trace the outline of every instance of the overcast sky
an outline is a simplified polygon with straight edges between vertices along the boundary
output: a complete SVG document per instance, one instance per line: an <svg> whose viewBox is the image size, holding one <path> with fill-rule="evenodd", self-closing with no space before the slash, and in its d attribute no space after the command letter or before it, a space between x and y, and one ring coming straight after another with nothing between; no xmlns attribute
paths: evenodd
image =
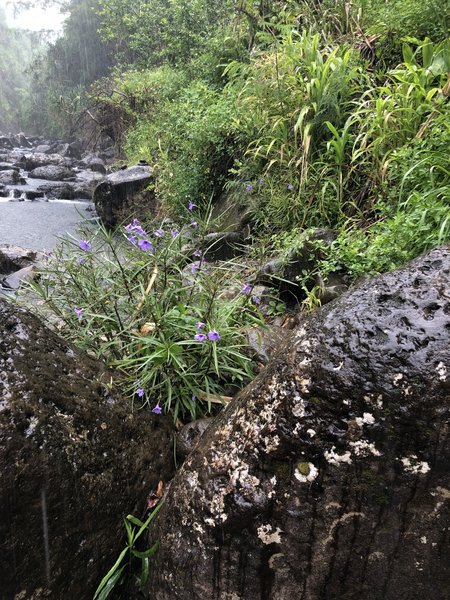
<svg viewBox="0 0 450 600"><path fill-rule="evenodd" d="M35 9L18 14L14 20L14 0L0 0L0 6L6 11L8 26L17 27L35 31L44 30L60 30L62 25L63 19L56 7L49 7L44 10Z"/></svg>

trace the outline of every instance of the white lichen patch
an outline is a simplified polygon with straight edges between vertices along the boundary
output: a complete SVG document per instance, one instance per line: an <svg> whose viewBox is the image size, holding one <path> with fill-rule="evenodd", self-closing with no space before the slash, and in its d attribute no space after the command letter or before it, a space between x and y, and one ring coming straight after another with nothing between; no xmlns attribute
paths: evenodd
<svg viewBox="0 0 450 600"><path fill-rule="evenodd" d="M271 524L262 524L257 530L257 534L260 540L266 545L274 543L281 544L281 538L280 534L284 532L278 527L274 532Z"/></svg>
<svg viewBox="0 0 450 600"><path fill-rule="evenodd" d="M401 373L397 373L399 374L394 375L393 380L393 384L397 386L398 386L400 382L403 378L403 374Z"/></svg>
<svg viewBox="0 0 450 600"><path fill-rule="evenodd" d="M264 451L268 454L275 451L278 447L280 444L280 440L279 436L276 435L271 437L267 436L264 439Z"/></svg>
<svg viewBox="0 0 450 600"><path fill-rule="evenodd" d="M319 470L315 466L314 464L310 463L304 463L305 467L303 470L303 474L298 468L295 469L294 474L295 478L302 483L311 482L315 480L319 474Z"/></svg>
<svg viewBox="0 0 450 600"><path fill-rule="evenodd" d="M440 381L446 381L447 377L447 368L444 364L443 362L439 362L436 368L436 372L438 373L438 377Z"/></svg>
<svg viewBox="0 0 450 600"><path fill-rule="evenodd" d="M431 469L429 465L426 461L419 461L417 455L412 455L409 457L404 457L399 459L404 467L405 472L412 474L424 474L428 473Z"/></svg>
<svg viewBox="0 0 450 600"><path fill-rule="evenodd" d="M38 418L34 416L33 415L30 419L28 428L25 431L25 437L29 437L35 433L36 427L38 423Z"/></svg>
<svg viewBox="0 0 450 600"><path fill-rule="evenodd" d="M381 456L382 453L375 447L374 443L370 442L366 440L358 440L349 444L353 449L355 456L367 456L371 455L376 456Z"/></svg>
<svg viewBox="0 0 450 600"><path fill-rule="evenodd" d="M375 419L373 415L371 413L365 412L362 417L356 417L355 420L357 424L361 427L363 427L363 425L371 425L375 423Z"/></svg>
<svg viewBox="0 0 450 600"><path fill-rule="evenodd" d="M344 364L344 363L345 362L341 361L338 366L334 367L333 366L333 371L340 371L342 368Z"/></svg>
<svg viewBox="0 0 450 600"><path fill-rule="evenodd" d="M293 400L292 411L293 415L297 418L302 418L305 416L306 412L306 405L305 401L297 392L294 396Z"/></svg>
<svg viewBox="0 0 450 600"><path fill-rule="evenodd" d="M316 431L310 428L311 429L309 429L305 432L312 438L316 435Z"/></svg>
<svg viewBox="0 0 450 600"><path fill-rule="evenodd" d="M427 544L427 540L426 536L422 536L420 539L420 542L423 544Z"/></svg>
<svg viewBox="0 0 450 600"><path fill-rule="evenodd" d="M338 466L339 464L344 463L351 464L352 460L350 451L346 451L345 453L341 455L337 453L334 445L328 452L328 450L324 452L324 457L330 464Z"/></svg>

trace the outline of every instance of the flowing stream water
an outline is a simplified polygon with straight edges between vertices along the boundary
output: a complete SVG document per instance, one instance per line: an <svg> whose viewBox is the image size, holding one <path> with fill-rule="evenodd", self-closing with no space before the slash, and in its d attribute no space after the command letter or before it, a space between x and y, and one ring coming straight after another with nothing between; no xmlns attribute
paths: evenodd
<svg viewBox="0 0 450 600"><path fill-rule="evenodd" d="M77 226L84 219L90 217L85 208L89 207L89 202L56 200L45 202L33 202L29 201L13 202L6 198L0 198L0 244L10 244L41 251L53 249L58 242L58 238L67 233L74 234Z"/></svg>

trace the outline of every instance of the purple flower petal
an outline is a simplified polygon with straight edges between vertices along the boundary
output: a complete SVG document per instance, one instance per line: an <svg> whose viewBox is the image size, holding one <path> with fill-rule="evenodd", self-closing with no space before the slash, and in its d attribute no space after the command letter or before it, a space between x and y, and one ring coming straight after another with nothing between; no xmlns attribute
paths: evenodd
<svg viewBox="0 0 450 600"><path fill-rule="evenodd" d="M88 240L81 240L81 238L78 242L80 248L84 251L90 251L91 247L91 242Z"/></svg>
<svg viewBox="0 0 450 600"><path fill-rule="evenodd" d="M145 392L146 391L142 388L138 388L135 392L136 395L141 398L144 396Z"/></svg>
<svg viewBox="0 0 450 600"><path fill-rule="evenodd" d="M219 334L216 330L212 330L208 332L208 339L211 341L219 341L221 338Z"/></svg>
<svg viewBox="0 0 450 600"><path fill-rule="evenodd" d="M158 415L162 413L162 410L158 402L153 408L151 412Z"/></svg>
<svg viewBox="0 0 450 600"><path fill-rule="evenodd" d="M199 333L194 336L194 340L200 342L205 342L207 338L207 336L206 335L202 333Z"/></svg>
<svg viewBox="0 0 450 600"><path fill-rule="evenodd" d="M172 229L170 233L173 238L177 237L179 235L179 231L176 229Z"/></svg>
<svg viewBox="0 0 450 600"><path fill-rule="evenodd" d="M188 206L188 210L191 211L198 206L191 201L189 201Z"/></svg>
<svg viewBox="0 0 450 600"><path fill-rule="evenodd" d="M259 305L261 302L261 298L258 296L254 296L252 299L253 303L257 305Z"/></svg>
<svg viewBox="0 0 450 600"><path fill-rule="evenodd" d="M253 186L252 185L248 183L248 184L245 185L245 186L246 191L250 191L249 192L253 190Z"/></svg>
<svg viewBox="0 0 450 600"><path fill-rule="evenodd" d="M252 291L253 287L253 286L247 283L242 287L241 293L246 295L250 293Z"/></svg>
<svg viewBox="0 0 450 600"><path fill-rule="evenodd" d="M199 257L199 258L201 257L203 253L202 250L198 249L196 249L193 254L195 257Z"/></svg>
<svg viewBox="0 0 450 600"><path fill-rule="evenodd" d="M74 314L75 313L79 320L81 320L83 317L84 310L85 309L81 308L74 307L73 310Z"/></svg>
<svg viewBox="0 0 450 600"><path fill-rule="evenodd" d="M197 228L198 228L198 224L195 220L193 221L192 221L190 225L192 226L190 227Z"/></svg>
<svg viewBox="0 0 450 600"><path fill-rule="evenodd" d="M197 322L196 324L196 328L198 331L203 328L206 324L203 322Z"/></svg>
<svg viewBox="0 0 450 600"><path fill-rule="evenodd" d="M289 183L287 186L288 190L292 191L294 188L293 184Z"/></svg>
<svg viewBox="0 0 450 600"><path fill-rule="evenodd" d="M152 253L153 251L153 247L152 243L148 240L144 239L142 239L138 241L138 245L141 250L143 251Z"/></svg>

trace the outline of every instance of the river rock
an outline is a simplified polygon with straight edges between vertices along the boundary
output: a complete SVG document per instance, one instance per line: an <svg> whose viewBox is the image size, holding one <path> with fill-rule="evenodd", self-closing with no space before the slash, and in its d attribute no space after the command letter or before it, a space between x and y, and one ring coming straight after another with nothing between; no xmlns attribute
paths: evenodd
<svg viewBox="0 0 450 600"><path fill-rule="evenodd" d="M314 600L392 600L422 598L445 600L449 597L450 575L448 528L450 520L450 451L448 429L450 401L450 247L444 247L418 259L398 271L369 280L303 320L260 375L215 419L175 478L152 534L160 543L151 580L151 597L157 600L219 599Z"/></svg>
<svg viewBox="0 0 450 600"><path fill-rule="evenodd" d="M10 150L8 149L13 149L13 147L14 147L10 137L2 135L0 135L0 148Z"/></svg>
<svg viewBox="0 0 450 600"><path fill-rule="evenodd" d="M49 165L53 165L62 167L71 168L74 163L73 159L62 156L58 154L48 154L35 152L33 153L28 153L19 157L18 158L17 166L19 166L26 171L31 171L39 167L43 167Z"/></svg>
<svg viewBox="0 0 450 600"><path fill-rule="evenodd" d="M73 200L76 199L86 199L90 200L92 197L92 192L89 185L82 182L63 182L57 181L55 182L51 182L38 186L37 191L41 195L45 194L48 198L55 199Z"/></svg>
<svg viewBox="0 0 450 600"><path fill-rule="evenodd" d="M320 288L320 282L315 274L319 261L324 258L321 245L329 246L337 236L335 231L327 229L312 229L303 232L286 256L278 256L263 265L256 276L256 281L273 286L283 293L287 301L304 300L306 296L305 288L311 290L316 286ZM341 292L347 288L341 280L342 287Z"/></svg>
<svg viewBox="0 0 450 600"><path fill-rule="evenodd" d="M36 317L0 299L0 528L0 597L5 600L19 599L34 600L45 598L91 600L101 579L113 564L124 543L123 517L129 513L142 517L148 494L157 487L159 481L167 482L172 475L172 420L168 417L152 415L150 411L133 412L130 404L108 385L109 379L99 363L85 355L42 325Z"/></svg>
<svg viewBox="0 0 450 600"><path fill-rule="evenodd" d="M3 280L0 276L0 285L4 288L11 290L18 290L22 284L26 282L30 282L34 279L36 271L34 266L28 266L16 271L9 275L3 278Z"/></svg>
<svg viewBox="0 0 450 600"><path fill-rule="evenodd" d="M32 170L27 174L29 178L49 180L52 181L60 181L69 180L75 176L74 172L72 170L62 166L54 165L47 165L45 166L37 167Z"/></svg>
<svg viewBox="0 0 450 600"><path fill-rule="evenodd" d="M153 177L153 170L150 166L136 165L113 173L107 176L106 180L97 185L94 191L93 199L97 213L104 225L109 228L114 227L122 221L132 215L137 216L140 210L144 210L148 214L156 210L156 199L153 191L146 191Z"/></svg>
<svg viewBox="0 0 450 600"><path fill-rule="evenodd" d="M0 273L7 274L30 266L35 263L35 262L39 254L35 251L17 246L5 244L0 246Z"/></svg>
<svg viewBox="0 0 450 600"><path fill-rule="evenodd" d="M24 184L25 180L20 176L18 171L13 168L8 169L10 170L0 170L0 183L7 185L13 185Z"/></svg>

